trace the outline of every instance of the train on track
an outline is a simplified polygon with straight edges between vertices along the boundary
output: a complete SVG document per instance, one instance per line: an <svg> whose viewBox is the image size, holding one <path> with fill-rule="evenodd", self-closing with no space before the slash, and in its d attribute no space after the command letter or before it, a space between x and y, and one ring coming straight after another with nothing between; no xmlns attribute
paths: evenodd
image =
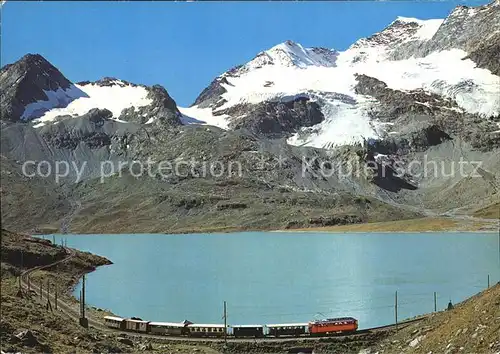
<svg viewBox="0 0 500 354"><path fill-rule="evenodd" d="M145 321L139 318L124 318L113 316L104 316L104 322L107 327L118 330L157 335L183 336L192 337L220 337L249 338L278 337L323 336L355 333L358 328L358 322L355 318L349 317L336 318L312 321L305 323L272 324L258 325L230 325L226 326L222 324L199 324L188 321L184 321L179 323Z"/></svg>

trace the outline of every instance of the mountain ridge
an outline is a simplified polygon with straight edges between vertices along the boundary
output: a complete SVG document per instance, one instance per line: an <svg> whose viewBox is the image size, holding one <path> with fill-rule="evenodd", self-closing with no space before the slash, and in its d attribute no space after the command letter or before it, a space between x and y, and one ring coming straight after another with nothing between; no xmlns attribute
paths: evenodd
<svg viewBox="0 0 500 354"><path fill-rule="evenodd" d="M453 32L458 22L495 19L500 10L495 4L474 11L474 16L459 16L438 26L438 20L399 18L378 34L359 41L343 52L321 48L308 48L290 41L261 52L253 59L218 76L200 94L192 107L179 107L164 87L141 85L110 77L74 83L36 56L30 58L55 74L47 79L34 63L28 89L18 86L11 73L23 75L23 62L3 67L0 83L2 94L2 193L2 220L16 230L21 219L28 228L56 227L70 214L74 231L160 232L193 230L289 228L391 220L409 218L481 208L497 201L500 188L500 120L497 109L500 78L482 67L499 65L487 57L499 49L494 36L461 33L455 43L475 43L471 52L454 48L404 59L392 59L398 55L423 52L442 42L443 34L435 36L444 27ZM137 176L130 164L150 159L156 168L163 161L186 164L187 174ZM36 175L36 164L29 169L30 177L21 172L26 161L45 161L52 168L62 163L72 168L55 183ZM241 165L241 173L199 178L205 166L216 163ZM356 175L325 174L324 166L333 166L334 173L355 165L369 166ZM427 157L443 165L437 176L424 174ZM469 164L463 172L459 164L463 159L483 162L479 173ZM115 172L103 178L102 162ZM79 90L75 96L63 95L69 87ZM26 106L36 113L22 120ZM410 168L413 162L421 163L414 171ZM15 97L20 91L25 97L21 100ZM443 167L451 172L442 176ZM44 94L48 101L37 100ZM401 166L405 173L396 173Z"/></svg>

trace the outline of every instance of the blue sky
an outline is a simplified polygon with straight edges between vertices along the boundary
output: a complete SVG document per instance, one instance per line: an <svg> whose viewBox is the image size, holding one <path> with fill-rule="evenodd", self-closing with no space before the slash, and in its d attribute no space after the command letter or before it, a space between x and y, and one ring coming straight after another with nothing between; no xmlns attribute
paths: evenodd
<svg viewBox="0 0 500 354"><path fill-rule="evenodd" d="M133 2L15 2L9 1L2 7L2 34L1 53L2 65L15 61L27 53L39 53L60 69L67 78L74 82L110 76L148 85L162 84L181 107L190 105L201 91L218 75L236 65L247 62L259 52L289 39L300 43L304 46L319 46L343 50L359 38L368 36L382 29L398 16L413 17L424 19L443 18L458 4L481 5L490 1L474 0L470 1L434 1L280 2Z"/></svg>

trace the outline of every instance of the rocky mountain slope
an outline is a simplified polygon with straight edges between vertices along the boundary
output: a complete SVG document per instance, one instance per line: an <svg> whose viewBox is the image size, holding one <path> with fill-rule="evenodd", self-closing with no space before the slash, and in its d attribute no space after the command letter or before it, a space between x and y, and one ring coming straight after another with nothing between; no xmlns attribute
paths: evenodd
<svg viewBox="0 0 500 354"><path fill-rule="evenodd" d="M217 77L199 96L190 108L178 107L164 87L135 84L111 77L92 82L73 83L41 55L30 54L1 69L2 221L15 230L48 230L61 229L77 232L182 232L196 230L221 230L287 228L392 220L445 213L449 215L485 208L499 200L500 155L500 82L497 61L491 59L498 51L500 5L498 0L478 8L457 7L446 20L423 20L398 18L383 31L358 41L344 52L322 48L306 48L290 40L258 54L254 59ZM181 169L161 173L162 161Z"/></svg>
<svg viewBox="0 0 500 354"><path fill-rule="evenodd" d="M25 270L39 266L47 265L65 258L66 254L62 247L53 244L49 241L15 233L2 229L0 233L2 251L1 256L1 290L2 316L0 320L0 346L3 353L48 353L73 351L84 352L124 352L128 347L119 342L115 336L103 334L94 329L86 330L65 316L59 310L48 311L42 303L38 302L38 295L25 293L21 298L18 293L19 288L18 277ZM54 291L54 282L58 281L60 298L68 297L71 288L75 286L82 274L95 270L95 267L110 264L109 260L92 254L75 250L75 257L60 267L55 267L39 276L44 278L37 278L36 282L50 280Z"/></svg>
<svg viewBox="0 0 500 354"><path fill-rule="evenodd" d="M401 330L370 348L366 348L358 353L362 354L379 353L455 353L459 352L474 353L487 353L496 354L500 352L500 282L490 288L474 296L455 306L454 310L435 313L423 321L409 326Z"/></svg>

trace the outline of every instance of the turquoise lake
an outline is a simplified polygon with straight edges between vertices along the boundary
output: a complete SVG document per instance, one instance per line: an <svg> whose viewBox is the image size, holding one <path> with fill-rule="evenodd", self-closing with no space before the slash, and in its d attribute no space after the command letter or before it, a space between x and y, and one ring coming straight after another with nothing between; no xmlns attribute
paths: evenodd
<svg viewBox="0 0 500 354"><path fill-rule="evenodd" d="M437 292L437 310L445 309L450 299L454 304L486 288L489 274L491 285L500 280L499 236L493 233L349 233L343 234L325 233L246 232L245 233L166 235L155 234L113 235L55 235L57 242L63 237L67 239L68 246L107 257L115 264L102 267L87 276L87 304L110 310L122 317L134 316L153 321L181 321L185 319L200 323L223 323L223 300L227 301L228 324L260 324L301 322L328 317L351 316L357 318L361 328L394 323L394 292L398 292L399 320L434 311L433 293Z"/></svg>

